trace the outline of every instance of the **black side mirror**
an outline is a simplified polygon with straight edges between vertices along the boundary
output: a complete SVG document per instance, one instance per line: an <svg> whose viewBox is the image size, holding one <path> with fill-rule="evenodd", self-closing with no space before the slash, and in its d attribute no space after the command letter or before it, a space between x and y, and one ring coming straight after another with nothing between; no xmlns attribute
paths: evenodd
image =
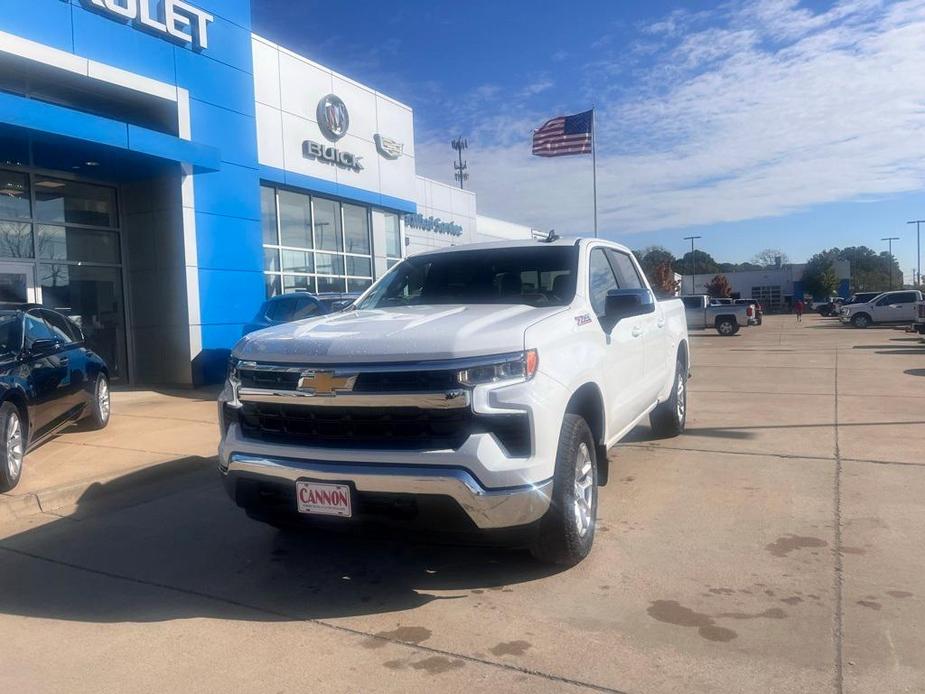
<svg viewBox="0 0 925 694"><path fill-rule="evenodd" d="M32 342L29 348L29 352L32 354L47 354L57 349L61 344L61 342L55 339L37 339Z"/></svg>
<svg viewBox="0 0 925 694"><path fill-rule="evenodd" d="M617 289L608 291L605 303L605 316L609 329L613 327L621 320L629 317L647 314L655 312L655 301L651 292L646 289Z"/></svg>

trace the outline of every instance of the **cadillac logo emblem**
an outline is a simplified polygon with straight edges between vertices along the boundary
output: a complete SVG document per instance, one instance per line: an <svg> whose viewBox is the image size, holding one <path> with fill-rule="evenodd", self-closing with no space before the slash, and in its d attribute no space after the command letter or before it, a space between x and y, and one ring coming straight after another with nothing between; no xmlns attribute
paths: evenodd
<svg viewBox="0 0 925 694"><path fill-rule="evenodd" d="M340 98L333 94L329 94L320 100L317 109L317 120L320 127L325 136L332 141L337 141L347 133L349 126L349 114L345 104Z"/></svg>
<svg viewBox="0 0 925 694"><path fill-rule="evenodd" d="M404 144L394 139L378 134L374 135L377 148L381 155L387 159L394 160L399 158L403 152Z"/></svg>
<svg viewBox="0 0 925 694"><path fill-rule="evenodd" d="M298 390L317 396L334 396L339 392L349 392L353 390L358 375L336 376L334 371L328 370L307 370L302 372L298 384Z"/></svg>

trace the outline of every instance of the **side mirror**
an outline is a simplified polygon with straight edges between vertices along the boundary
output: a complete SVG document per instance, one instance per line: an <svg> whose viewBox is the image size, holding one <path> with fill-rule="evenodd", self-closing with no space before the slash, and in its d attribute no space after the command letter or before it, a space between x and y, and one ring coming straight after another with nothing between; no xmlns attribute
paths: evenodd
<svg viewBox="0 0 925 694"><path fill-rule="evenodd" d="M617 289L608 291L605 303L605 317L610 329L621 320L629 317L647 314L655 312L655 301L651 292L646 289Z"/></svg>
<svg viewBox="0 0 925 694"><path fill-rule="evenodd" d="M60 341L53 339L38 339L33 341L29 348L29 352L33 354L46 354L55 350L61 345Z"/></svg>

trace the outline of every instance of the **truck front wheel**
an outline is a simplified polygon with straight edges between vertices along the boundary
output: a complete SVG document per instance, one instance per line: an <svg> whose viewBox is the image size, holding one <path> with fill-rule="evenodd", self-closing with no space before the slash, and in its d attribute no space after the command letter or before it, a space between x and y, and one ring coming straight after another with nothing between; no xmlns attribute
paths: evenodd
<svg viewBox="0 0 925 694"><path fill-rule="evenodd" d="M587 422L578 415L566 414L561 429L554 476L552 497L549 509L541 520L537 537L531 549L534 556L542 561L568 566L576 565L590 553L595 534L598 493L598 473L595 442Z"/></svg>
<svg viewBox="0 0 925 694"><path fill-rule="evenodd" d="M851 322L854 327L864 329L868 327L871 323L871 319L867 314L863 313L859 313L852 318Z"/></svg>

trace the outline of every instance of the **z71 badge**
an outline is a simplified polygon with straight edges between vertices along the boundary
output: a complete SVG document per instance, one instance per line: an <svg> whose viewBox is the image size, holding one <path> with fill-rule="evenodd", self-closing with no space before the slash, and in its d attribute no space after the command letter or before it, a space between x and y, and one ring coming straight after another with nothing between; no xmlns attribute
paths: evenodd
<svg viewBox="0 0 925 694"><path fill-rule="evenodd" d="M591 317L587 314L582 314L574 317L577 325L580 326L586 325L592 322Z"/></svg>

